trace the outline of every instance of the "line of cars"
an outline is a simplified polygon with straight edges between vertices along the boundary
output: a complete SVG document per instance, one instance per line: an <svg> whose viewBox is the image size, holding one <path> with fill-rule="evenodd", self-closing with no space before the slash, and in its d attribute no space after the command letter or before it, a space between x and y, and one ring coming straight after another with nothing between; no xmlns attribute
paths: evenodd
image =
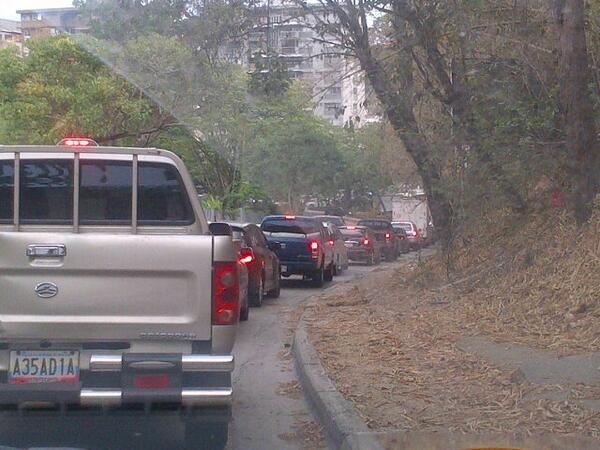
<svg viewBox="0 0 600 450"><path fill-rule="evenodd" d="M362 262L371 265L379 264L382 260L393 261L401 254L420 248L424 243L415 225L411 222L392 222L382 219L362 219L355 225L348 225L343 217L335 216L316 216L272 215L264 218L260 226L253 224L228 223L232 230L234 243L239 253L240 269L240 288L243 295L240 316L240 320L248 320L250 306L260 307L265 296L280 297L281 279L298 275L311 282L316 287L320 287L348 269L350 261Z"/></svg>

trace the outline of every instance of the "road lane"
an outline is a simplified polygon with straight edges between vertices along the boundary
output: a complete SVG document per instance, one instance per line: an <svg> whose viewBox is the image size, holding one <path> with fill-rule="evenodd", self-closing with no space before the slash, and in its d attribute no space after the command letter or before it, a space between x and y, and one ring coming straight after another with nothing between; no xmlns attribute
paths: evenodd
<svg viewBox="0 0 600 450"><path fill-rule="evenodd" d="M236 369L234 373L234 391L233 417L230 427L228 449L263 450L294 450L306 448L302 434L298 429L304 423L314 421L303 396L287 395L280 393L284 388L297 381L291 357L286 357L289 353L290 338L287 325L287 318L311 296L320 293L321 289L312 288L308 282L303 282L298 278L292 278L284 281L280 299L265 299L263 307L251 309L249 321L241 324L234 352L236 359ZM326 289L337 283L350 280L373 269L369 267L353 265L333 282L325 285Z"/></svg>

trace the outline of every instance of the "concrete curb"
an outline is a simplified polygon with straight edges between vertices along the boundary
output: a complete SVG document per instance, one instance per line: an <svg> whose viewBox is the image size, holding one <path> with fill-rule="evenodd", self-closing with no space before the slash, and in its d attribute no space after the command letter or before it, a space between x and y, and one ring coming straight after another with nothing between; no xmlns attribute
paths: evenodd
<svg viewBox="0 0 600 450"><path fill-rule="evenodd" d="M309 340L303 316L294 335L292 350L295 358L295 364L299 379L309 401L314 408L319 419L327 435L337 449L352 450L366 449L373 450L379 450L383 448L377 439L358 415L351 404L337 390L335 386L326 373L314 348Z"/></svg>

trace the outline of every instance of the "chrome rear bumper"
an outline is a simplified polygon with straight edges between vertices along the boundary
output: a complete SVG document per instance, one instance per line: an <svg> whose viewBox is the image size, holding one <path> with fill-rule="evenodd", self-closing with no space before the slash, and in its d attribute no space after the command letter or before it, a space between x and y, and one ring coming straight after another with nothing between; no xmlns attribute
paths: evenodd
<svg viewBox="0 0 600 450"><path fill-rule="evenodd" d="M231 404L233 392L231 388L214 388L210 389L192 388L184 388L181 392L181 402L182 406L227 406ZM118 389L105 389L97 388L89 389L85 388L80 391L80 402L81 406L94 407L117 407L122 405L122 390ZM149 400L153 394L149 392Z"/></svg>
<svg viewBox="0 0 600 450"><path fill-rule="evenodd" d="M234 367L234 357L230 355L208 355L146 354L110 354L91 355L88 374L102 380L107 377L113 381L107 384L100 382L86 386L83 374L80 382L73 384L56 383L38 384L0 384L0 405L23 405L40 403L71 404L87 407L117 407L136 403L149 404L179 404L185 407L216 407L231 405L233 392L230 375ZM137 386L134 379L139 376L143 377L156 375L168 378L168 383L162 387ZM204 386L206 377L212 377L213 382ZM106 374L110 371L116 375Z"/></svg>

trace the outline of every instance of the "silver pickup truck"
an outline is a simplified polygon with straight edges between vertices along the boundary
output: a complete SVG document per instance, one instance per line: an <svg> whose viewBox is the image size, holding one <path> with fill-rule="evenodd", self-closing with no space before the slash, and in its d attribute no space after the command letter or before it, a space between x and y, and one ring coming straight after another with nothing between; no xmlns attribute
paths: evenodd
<svg viewBox="0 0 600 450"><path fill-rule="evenodd" d="M232 398L231 373L235 364L232 352L240 313L240 293L237 255L228 231L211 233L196 195L194 185L182 161L171 152L157 149L98 147L74 140L62 146L0 146L0 405L24 407L43 404L83 407L119 407L127 405L175 405L179 407L227 408Z"/></svg>

